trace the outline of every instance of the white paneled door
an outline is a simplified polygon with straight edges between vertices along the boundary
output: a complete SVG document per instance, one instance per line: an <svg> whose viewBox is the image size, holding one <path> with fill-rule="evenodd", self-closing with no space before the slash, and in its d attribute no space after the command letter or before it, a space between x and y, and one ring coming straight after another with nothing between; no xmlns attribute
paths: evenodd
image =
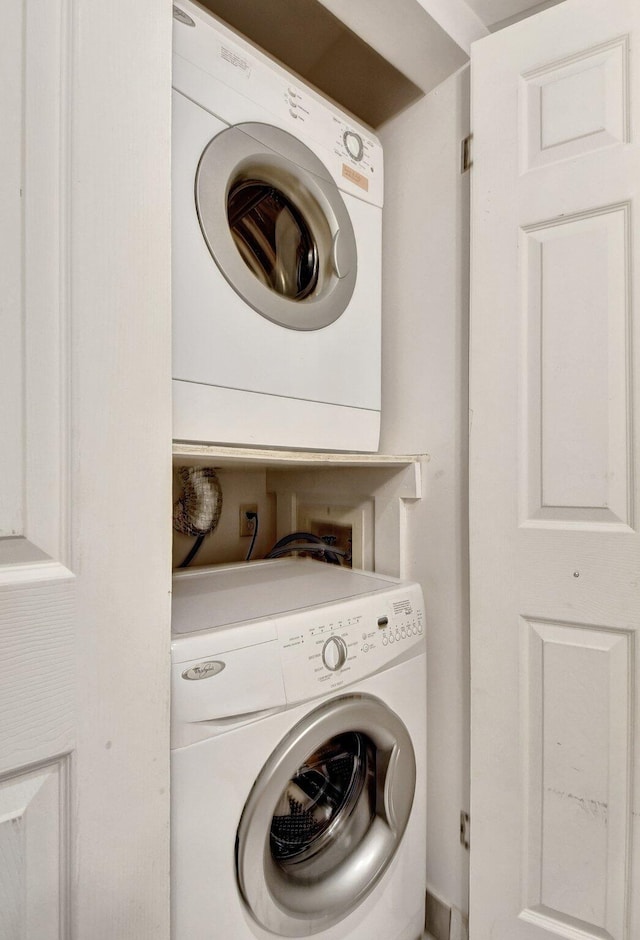
<svg viewBox="0 0 640 940"><path fill-rule="evenodd" d="M152 0L98 4L81 0L12 0L4 5L0 41L0 493L0 937L5 940L168 940L168 693L170 550L169 191L169 75L171 12Z"/></svg>
<svg viewBox="0 0 640 940"><path fill-rule="evenodd" d="M640 614L640 397L640 4L635 0L567 0L563 4L476 43L473 49L473 178L471 392L472 749L471 940L638 940L640 936L640 735L638 673Z"/></svg>

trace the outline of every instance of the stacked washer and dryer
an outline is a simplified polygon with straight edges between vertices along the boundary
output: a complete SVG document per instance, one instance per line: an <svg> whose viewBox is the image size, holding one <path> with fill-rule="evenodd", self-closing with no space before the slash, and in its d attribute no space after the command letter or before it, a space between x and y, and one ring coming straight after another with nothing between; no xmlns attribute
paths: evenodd
<svg viewBox="0 0 640 940"><path fill-rule="evenodd" d="M381 361L381 243L383 176L382 148L375 136L196 6L187 2L175 9L173 72L173 372L174 436L176 440L337 450L377 451L379 441Z"/></svg>
<svg viewBox="0 0 640 940"><path fill-rule="evenodd" d="M423 931L426 857L426 659L422 597L419 585L306 560L282 560L179 571L174 578L172 661L172 940L269 940L315 936L319 940L416 940ZM381 147L375 136L190 0L174 7L173 110L173 370L174 438L181 441L329 450L377 451L380 419L380 289L383 170Z"/></svg>

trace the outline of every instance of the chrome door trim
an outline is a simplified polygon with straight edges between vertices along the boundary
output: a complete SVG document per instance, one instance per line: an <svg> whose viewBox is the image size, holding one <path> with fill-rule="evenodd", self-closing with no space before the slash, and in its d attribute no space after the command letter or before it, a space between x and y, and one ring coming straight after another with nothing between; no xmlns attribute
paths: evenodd
<svg viewBox="0 0 640 940"><path fill-rule="evenodd" d="M218 268L233 289L257 312L274 323L294 330L316 330L328 326L340 317L347 307L355 287L357 271L357 248L351 219L340 192L324 165L312 151L286 131L266 124L247 123L227 128L213 138L203 150L196 173L195 198L197 215L206 244ZM255 276L242 258L230 231L227 215L227 198L231 186L241 180L254 178L272 184L294 203L305 218L317 244L319 259L319 279L316 291L299 302L280 295Z"/></svg>
<svg viewBox="0 0 640 940"><path fill-rule="evenodd" d="M252 917L262 926L277 936L307 936L318 932L342 920L371 892L392 860L405 832L413 803L416 778L415 756L409 733L400 718L381 700L368 694L352 694L337 697L319 706L293 727L273 753L260 772L247 801L239 824L236 843L236 873L241 896ZM352 853L321 877L296 880L273 859L270 849L271 822L276 805L291 776L310 754L331 738L348 731L364 733L375 746L377 786L375 814L365 834Z"/></svg>

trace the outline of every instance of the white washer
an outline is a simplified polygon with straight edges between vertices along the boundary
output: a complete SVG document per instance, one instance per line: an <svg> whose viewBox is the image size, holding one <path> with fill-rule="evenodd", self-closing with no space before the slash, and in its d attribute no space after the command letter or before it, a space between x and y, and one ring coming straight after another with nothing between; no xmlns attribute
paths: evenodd
<svg viewBox="0 0 640 940"><path fill-rule="evenodd" d="M174 439L265 446L374 451L378 448L380 415L381 247L383 176L382 147L375 136L195 4L185 0L174 8L173 102L173 363Z"/></svg>
<svg viewBox="0 0 640 940"><path fill-rule="evenodd" d="M418 940L424 929L426 858L426 662L422 594L419 585L306 560L287 559L181 572L174 579L172 665L172 940L267 940L313 936L320 940Z"/></svg>

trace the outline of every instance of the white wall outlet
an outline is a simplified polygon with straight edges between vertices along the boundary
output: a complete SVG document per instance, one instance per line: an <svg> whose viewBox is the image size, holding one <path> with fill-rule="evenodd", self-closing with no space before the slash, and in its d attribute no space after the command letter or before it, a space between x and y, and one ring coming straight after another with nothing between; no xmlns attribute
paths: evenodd
<svg viewBox="0 0 640 940"><path fill-rule="evenodd" d="M257 504L241 504L239 508L239 537L251 537L254 533L256 524L257 508Z"/></svg>

